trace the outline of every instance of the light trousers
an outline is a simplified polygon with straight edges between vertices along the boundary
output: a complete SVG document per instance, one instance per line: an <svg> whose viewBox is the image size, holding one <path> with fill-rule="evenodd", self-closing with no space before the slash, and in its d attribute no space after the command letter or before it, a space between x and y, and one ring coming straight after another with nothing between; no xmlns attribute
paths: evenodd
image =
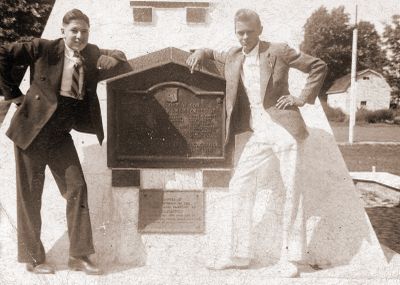
<svg viewBox="0 0 400 285"><path fill-rule="evenodd" d="M300 163L298 155L303 143L297 141L280 126L275 126L267 132L254 132L246 144L240 157L229 185L230 196L232 205L232 225L231 258L249 259L253 257L252 247L253 215L253 209L259 184L263 187L272 187L271 191L278 191L282 193L282 203L276 203L274 211L282 230L281 237L282 241L280 260L296 262L302 260L305 247L306 234L303 214L302 197L296 184L296 166Z"/></svg>

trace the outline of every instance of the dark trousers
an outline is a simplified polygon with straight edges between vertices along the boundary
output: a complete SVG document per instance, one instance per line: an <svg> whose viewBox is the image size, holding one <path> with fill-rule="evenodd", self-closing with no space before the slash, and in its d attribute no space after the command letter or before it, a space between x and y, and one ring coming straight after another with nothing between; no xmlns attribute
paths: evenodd
<svg viewBox="0 0 400 285"><path fill-rule="evenodd" d="M18 262L41 263L45 261L45 253L43 245L40 238L41 228L41 210L43 186L44 182L46 165L51 170L62 196L66 199L67 204L66 211L68 231L70 242L70 255L75 256L88 255L94 253L91 225L90 221L87 194L87 187L77 153L71 137L69 133L65 133L64 138L59 140L54 144L49 144L47 140L42 143L40 139L34 141L28 149L23 150L15 145L15 152L17 176L17 220L18 242Z"/></svg>

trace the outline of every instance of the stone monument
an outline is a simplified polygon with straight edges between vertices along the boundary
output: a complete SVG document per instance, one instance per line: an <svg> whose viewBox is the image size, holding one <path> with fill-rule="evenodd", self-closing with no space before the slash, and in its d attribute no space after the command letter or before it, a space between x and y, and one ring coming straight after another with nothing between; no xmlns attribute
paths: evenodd
<svg viewBox="0 0 400 285"><path fill-rule="evenodd" d="M124 264L132 268L143 265L156 269L173 267L183 271L201 267L206 262L222 253L224 241L229 238L230 228L229 180L234 158L232 150L224 147L224 92L223 66L209 61L203 69L192 74L184 63L191 49L202 45L222 49L235 44L232 25L234 11L242 7L242 3L223 1L217 3L195 2L148 1L151 8L139 6L145 1L57 1L42 37L57 38L62 15L69 9L79 8L91 17L91 42L106 48L118 48L127 53L132 71L99 83L98 91L107 140L101 147L94 136L72 133L81 160L88 186L89 203L96 250L95 260L102 266ZM301 110L310 133L302 155L306 158L301 170L307 221L308 263L323 266L376 264L384 261L384 255L355 189L321 106L318 100L315 105L305 107ZM60 265L66 263L68 248L63 198L57 193L55 181L48 172L44 192L42 214L48 215L43 224L42 235L49 261ZM11 107L0 130L1 165L0 170L0 201L11 221L15 224L15 170L12 142L4 135L15 109ZM268 193L261 191L254 212L255 227L254 238L257 264L269 263L278 248L263 242L277 231L270 216L265 211L268 201ZM255 1L253 8L259 11L263 22L271 23L262 1ZM294 95L305 78L295 72L290 75ZM298 43L298 36L288 33L288 38L272 38ZM281 17L271 24L270 30L279 29ZM271 227L263 228L256 226L265 218ZM184 7L191 3L196 7Z"/></svg>

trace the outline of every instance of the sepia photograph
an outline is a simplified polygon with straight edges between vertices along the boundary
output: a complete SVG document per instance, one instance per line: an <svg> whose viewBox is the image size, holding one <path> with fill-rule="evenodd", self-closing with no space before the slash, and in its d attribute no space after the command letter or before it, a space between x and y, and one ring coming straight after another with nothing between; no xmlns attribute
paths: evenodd
<svg viewBox="0 0 400 285"><path fill-rule="evenodd" d="M211 0L68 0L1 0L0 5L0 284L63 284L67 285L150 284L238 285L247 284L400 284L400 2L396 0L377 1L367 0Z"/></svg>

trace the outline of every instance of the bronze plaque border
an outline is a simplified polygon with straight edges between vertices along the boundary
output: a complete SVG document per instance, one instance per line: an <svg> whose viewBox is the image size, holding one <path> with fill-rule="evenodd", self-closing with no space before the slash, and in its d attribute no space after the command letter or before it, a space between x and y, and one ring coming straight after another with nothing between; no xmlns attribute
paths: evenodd
<svg viewBox="0 0 400 285"><path fill-rule="evenodd" d="M120 155L116 146L118 145L118 127L113 126L117 121L116 109L119 103L118 96L118 89L112 87L108 85L107 88L107 114L108 141L107 152L107 166L115 168L196 168L230 167L232 164L232 148L222 145L222 149L223 155L219 157L169 157L147 156L138 156ZM225 138L225 105L223 102L223 109L221 114L222 118L222 142ZM224 102L226 97L219 92L215 92L214 96L221 96Z"/></svg>

